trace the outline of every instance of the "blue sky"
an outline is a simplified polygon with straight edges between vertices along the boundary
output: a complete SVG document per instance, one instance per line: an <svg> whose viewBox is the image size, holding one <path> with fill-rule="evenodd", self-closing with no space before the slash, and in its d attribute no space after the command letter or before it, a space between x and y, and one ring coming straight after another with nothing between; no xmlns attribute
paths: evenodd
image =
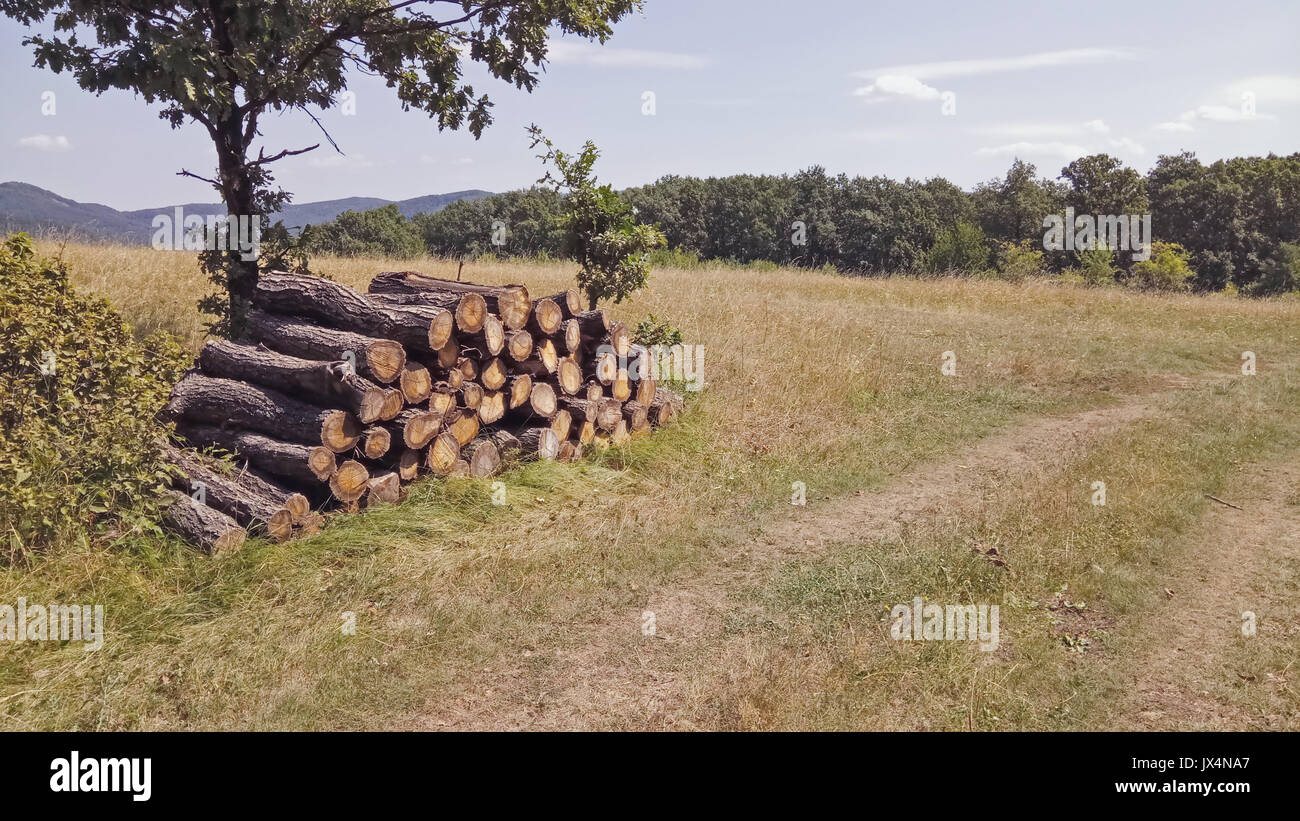
<svg viewBox="0 0 1300 821"><path fill-rule="evenodd" d="M1080 152L1108 151L1144 172L1159 155L1192 149L1203 159L1300 151L1300 2L1214 2L967 3L727 0L647 0L644 13L621 22L605 47L567 38L557 42L541 83L531 96L468 68L476 89L493 97L495 122L480 141L465 133L440 132L424 114L402 111L381 81L355 78L356 113L326 112L320 117L347 155L323 148L276 164L278 181L301 202L358 195L397 199L469 188L504 190L530 185L541 173L524 131L534 121L563 148L592 138L603 152L596 173L619 187L646 183L666 174L788 173L819 163L833 173L946 178L966 187L1003 173L1015 155L1032 161L1049 177ZM142 101L120 91L97 97L81 91L70 77L32 68L21 25L0 18L0 92L6 116L0 123L0 180L22 180L78 200L134 209L216 198L206 184L174 175L179 168L209 172L215 160L199 125L173 131ZM306 114L268 115L262 126L267 153L322 141ZM54 116L42 112L42 94L54 92ZM643 114L645 92L654 93L654 115Z"/></svg>

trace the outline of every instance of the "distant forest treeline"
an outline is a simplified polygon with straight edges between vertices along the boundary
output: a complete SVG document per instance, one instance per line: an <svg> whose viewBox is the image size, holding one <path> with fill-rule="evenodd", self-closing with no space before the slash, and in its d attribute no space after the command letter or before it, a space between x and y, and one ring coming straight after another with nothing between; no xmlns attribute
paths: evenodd
<svg viewBox="0 0 1300 821"><path fill-rule="evenodd" d="M706 179L672 176L621 193L642 222L657 224L665 234L673 261L715 260L832 269L852 275L954 269L981 272L1030 265L1037 271L1056 272L1100 269L1120 280L1136 276L1132 254L1043 252L1044 218L1072 207L1078 215L1149 215L1161 266L1174 263L1184 271L1173 278L1199 290L1234 289L1259 295L1297 289L1300 279L1300 154L1232 159L1204 165L1191 153L1161 157L1145 177L1105 153L1082 158L1066 165L1056 179L1040 177L1034 165L1016 159L1005 175L966 191L941 177L924 181L827 175L819 166L791 175L740 175ZM405 219L393 207L341 214L335 221L308 228L303 235L309 251L350 255L531 256L561 256L561 196L548 189L534 188L452 203L438 212Z"/></svg>

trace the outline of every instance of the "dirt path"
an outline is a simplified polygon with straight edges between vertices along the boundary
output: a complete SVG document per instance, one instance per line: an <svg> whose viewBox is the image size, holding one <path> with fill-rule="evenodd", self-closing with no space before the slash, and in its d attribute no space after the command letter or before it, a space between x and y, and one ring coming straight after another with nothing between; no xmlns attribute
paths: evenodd
<svg viewBox="0 0 1300 821"><path fill-rule="evenodd" d="M1286 601L1286 587L1300 552L1300 461L1295 455L1287 462L1253 467L1231 483L1222 498L1245 509L1239 510L1215 503L1207 513L1202 526L1186 540L1186 547L1164 582L1169 600L1142 623L1146 636L1128 669L1129 695L1106 723L1115 729L1192 730L1296 729L1286 726L1285 690L1293 700L1298 671L1256 671L1249 653L1267 641L1290 643L1293 653L1298 635L1293 620L1298 604ZM1256 637L1243 636L1243 612L1256 613Z"/></svg>
<svg viewBox="0 0 1300 821"><path fill-rule="evenodd" d="M1155 395L1130 398L1116 406L1060 417L1031 419L973 445L956 458L921 464L898 477L886 490L796 509L768 526L740 552L694 572L678 584L653 591L642 609L606 614L598 621L556 628L562 638L549 663L538 665L535 658L505 671L483 671L468 690L399 722L404 729L508 730L513 729L691 728L691 723L679 708L689 697L684 670L714 662L709 644L725 630L724 617L735 604L732 595L785 561L817 551L850 535L864 540L890 535L907 522L934 517L954 517L996 502L1004 485L1026 473L1050 470L1098 440L1153 414ZM654 636L645 636L642 621L653 612Z"/></svg>

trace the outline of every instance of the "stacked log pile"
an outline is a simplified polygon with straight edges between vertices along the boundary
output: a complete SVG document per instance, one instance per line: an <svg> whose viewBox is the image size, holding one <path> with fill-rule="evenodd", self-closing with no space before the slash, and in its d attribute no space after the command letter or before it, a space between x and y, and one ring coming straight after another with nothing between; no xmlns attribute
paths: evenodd
<svg viewBox="0 0 1300 821"><path fill-rule="evenodd" d="M410 271L376 275L365 294L326 279L283 273L262 274L254 295L249 342L208 341L195 368L176 385L165 413L188 443L201 450L214 446L236 455L236 470L190 451L172 450L169 458L180 474L165 524L211 554L237 549L249 531L280 541L319 529L323 511L402 501L408 485L422 475L490 477L517 460L580 458L588 448L621 444L667 422L682 406L682 397L655 384L644 348L633 344L628 329L599 310L584 311L576 290L534 299L523 285L489 286L435 278Z"/></svg>

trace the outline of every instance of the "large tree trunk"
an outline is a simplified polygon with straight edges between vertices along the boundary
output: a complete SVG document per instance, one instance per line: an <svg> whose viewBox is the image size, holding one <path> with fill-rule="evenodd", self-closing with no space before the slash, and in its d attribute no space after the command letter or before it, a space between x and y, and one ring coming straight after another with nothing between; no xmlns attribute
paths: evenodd
<svg viewBox="0 0 1300 821"><path fill-rule="evenodd" d="M199 504L190 497L174 490L166 490L165 495L170 501L163 515L163 523L165 527L180 536L187 542L214 556L221 556L238 550L246 540L247 532L235 520L214 508Z"/></svg>
<svg viewBox="0 0 1300 821"><path fill-rule="evenodd" d="M454 327L454 313L443 308L427 305L385 305L364 296L343 285L322 278L275 272L261 275L253 298L258 307L283 314L309 316L340 329L392 339L408 347L435 353L450 340Z"/></svg>
<svg viewBox="0 0 1300 821"><path fill-rule="evenodd" d="M522 329L528 321L532 306L527 289L522 285L488 286L437 278L414 272L391 272L379 274L371 282L368 289L371 293L406 294L418 294L427 292L457 294L477 294L483 297L487 311L496 314L509 330Z"/></svg>
<svg viewBox="0 0 1300 821"><path fill-rule="evenodd" d="M455 326L458 333L473 334L482 329L484 321L489 314L484 298L477 293L455 294L439 292L397 293L376 292L371 289L370 298L382 304L399 306L418 305L434 306L452 311L455 317Z"/></svg>
<svg viewBox="0 0 1300 821"><path fill-rule="evenodd" d="M201 350L198 360L200 368L209 376L249 382L291 395L302 397L325 408L339 408L356 414L363 424L394 418L403 408L403 392L389 388L383 388L353 374L347 361L322 362L303 359L273 352L259 347L222 340L209 340Z"/></svg>
<svg viewBox="0 0 1300 821"><path fill-rule="evenodd" d="M352 360L359 374L381 384L390 384L398 378L407 359L405 350L400 343L346 331L323 327L291 317L282 316L253 308L248 317L248 328L252 339L280 353L311 360Z"/></svg>
<svg viewBox="0 0 1300 821"><path fill-rule="evenodd" d="M168 419L215 425L225 425L260 432L285 441L309 444L322 444L337 453L343 453L356 445L363 431L356 418L346 411L322 409L285 396L274 390L261 388L238 381L205 376L197 372L189 372L174 388L164 412Z"/></svg>

